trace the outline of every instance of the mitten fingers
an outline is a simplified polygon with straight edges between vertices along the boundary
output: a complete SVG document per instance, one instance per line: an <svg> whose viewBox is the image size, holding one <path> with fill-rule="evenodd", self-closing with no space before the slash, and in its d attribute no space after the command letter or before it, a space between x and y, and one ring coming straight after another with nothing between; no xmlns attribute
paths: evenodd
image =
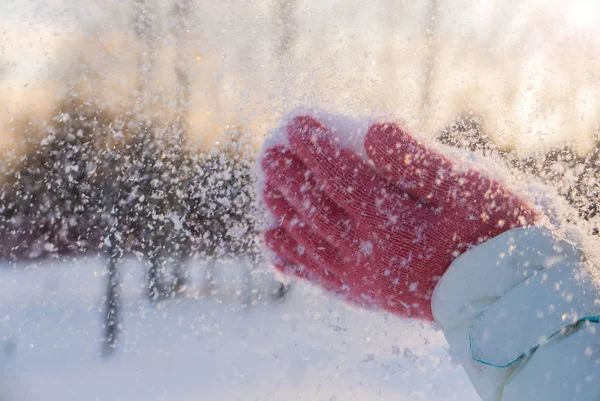
<svg viewBox="0 0 600 401"><path fill-rule="evenodd" d="M343 240L334 241L329 237L321 235L324 231L316 228L286 200L290 199L267 183L263 196L266 205L279 227L285 230L300 243L305 243L316 237L322 239L327 246L350 260L354 264L360 266L359 270L365 268L365 263L375 266L382 266L381 270L376 274L385 275L384 270L393 269L394 264L408 263L409 256L420 259L427 257L426 251L418 249L419 243L414 241L422 230L418 227L422 227L425 222L415 221L402 221L403 225L396 227L396 230L378 230L372 227L357 230L352 224L342 230L338 228L341 233L346 235L342 237L339 233L335 234ZM344 272L344 278L351 277L350 266Z"/></svg>
<svg viewBox="0 0 600 401"><path fill-rule="evenodd" d="M368 222L373 225L378 224L395 224L408 216L425 217L430 212L415 207L415 200L406 193L395 188L384 181L380 177L369 165L351 150L340 146L336 141L320 123L310 117L301 116L292 120L288 126L288 132L290 148L302 161L315 176L317 182L321 184L324 192L338 205L358 222Z"/></svg>
<svg viewBox="0 0 600 401"><path fill-rule="evenodd" d="M340 257L332 255L341 254L341 249L337 247L321 237L311 225L305 223L291 205L285 201L282 194L274 189L267 187L264 196L266 204L277 222L279 228L283 228L298 244L301 248L303 252L307 252L319 258L324 254L327 260L333 260Z"/></svg>
<svg viewBox="0 0 600 401"><path fill-rule="evenodd" d="M367 259L376 260L381 263L397 258L413 249L415 245L415 238L421 236L423 223L438 218L428 206L412 202L413 209L394 208L381 223L369 218L352 219L344 210L340 208L322 191L318 188L311 174L305 170L300 161L288 152L278 151L274 149L267 152L263 164L268 178L263 195L263 200L278 224L291 233L299 226L308 228L326 241L341 253L360 263ZM422 216L428 213L429 220L424 220ZM286 157L285 161L279 160Z"/></svg>
<svg viewBox="0 0 600 401"><path fill-rule="evenodd" d="M276 212L275 208L287 207L282 203L288 204L297 212L302 222L309 225L320 235L339 248L352 248L354 235L352 231L352 225L350 217L344 210L336 205L318 186L311 172L307 170L300 160L284 148L272 148L267 151L263 160L262 165L268 179L264 193L264 201L272 212Z"/></svg>
<svg viewBox="0 0 600 401"><path fill-rule="evenodd" d="M375 168L382 176L417 197L427 201L436 206L444 206L465 200L493 188L493 183L473 172L463 172L455 169L455 164L436 152L428 149L405 132L396 123L380 123L370 126L365 140L365 149Z"/></svg>
<svg viewBox="0 0 600 401"><path fill-rule="evenodd" d="M520 225L531 224L535 221L535 214L528 205L506 189L498 181L488 178L478 171L470 170L462 171L456 168L457 164L423 145L406 133L396 123L379 123L371 126L365 140L365 148L376 170L390 182L405 190L414 196L436 206L454 210L454 215L462 219L477 220L479 224L504 225L508 228Z"/></svg>

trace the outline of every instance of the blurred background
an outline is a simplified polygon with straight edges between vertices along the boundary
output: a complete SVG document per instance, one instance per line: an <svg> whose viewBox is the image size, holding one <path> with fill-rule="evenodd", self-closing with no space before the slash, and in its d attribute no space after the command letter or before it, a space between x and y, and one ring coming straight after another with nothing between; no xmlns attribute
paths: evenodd
<svg viewBox="0 0 600 401"><path fill-rule="evenodd" d="M259 233L264 220L256 190L255 161L263 141L286 113L298 107L317 107L333 113L397 119L420 137L475 151L505 163L516 178L532 178L548 186L570 206L563 219L582 224L588 234L599 234L594 221L598 204L600 96L598 76L600 6L596 1L401 0L253 0L2 0L0 10L0 400L197 400L477 399L464 374L445 354L445 341L431 326L350 307L314 288L275 275L261 246Z"/></svg>
<svg viewBox="0 0 600 401"><path fill-rule="evenodd" d="M598 4L589 0L557 1L416 1L410 2L378 0L366 4L356 1L310 1L306 0L241 2L159 1L76 1L62 0L28 1L9 0L2 2L2 57L3 143L12 148L20 143L6 123L35 111L46 114L56 99L66 95L92 98L104 108L115 112L147 97L147 107L166 121L174 116L174 107L164 107L177 97L177 86L189 86L189 102L186 117L193 138L205 138L221 134L230 125L240 124L252 130L258 143L281 112L299 105L315 105L347 114L383 114L401 117L414 128L430 136L455 120L457 115L471 113L481 117L487 129L501 144L524 148L574 141L582 152L590 149L597 122ZM177 70L185 71L186 85Z"/></svg>

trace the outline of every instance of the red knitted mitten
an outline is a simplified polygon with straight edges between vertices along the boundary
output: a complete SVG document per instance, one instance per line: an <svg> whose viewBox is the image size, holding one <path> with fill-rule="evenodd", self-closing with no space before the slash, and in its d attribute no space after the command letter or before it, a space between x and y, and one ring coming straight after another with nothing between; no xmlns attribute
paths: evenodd
<svg viewBox="0 0 600 401"><path fill-rule="evenodd" d="M460 171L453 162L423 146L393 123L378 123L370 127L364 144L370 160L364 160L340 143L320 122L309 116L297 116L286 127L289 145L268 148L261 163L266 177L263 200L279 225L265 233L266 245L277 254L277 266L321 285L360 304L381 307L403 316L431 319L430 298L436 283L454 259L470 245L477 244L512 228L533 223L536 216L528 204L505 189L500 183L472 170Z"/></svg>

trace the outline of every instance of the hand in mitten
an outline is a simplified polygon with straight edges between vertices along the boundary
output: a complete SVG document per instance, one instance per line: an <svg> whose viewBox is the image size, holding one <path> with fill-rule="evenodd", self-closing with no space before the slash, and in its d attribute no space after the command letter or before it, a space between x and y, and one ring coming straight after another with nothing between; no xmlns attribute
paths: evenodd
<svg viewBox="0 0 600 401"><path fill-rule="evenodd" d="M471 245L480 243L514 227L532 224L536 215L526 203L504 188L500 183L472 170L460 171L456 164L422 145L394 123L378 123L370 127L365 140L365 147L369 160L365 160L339 142L322 123L309 116L299 116L292 119L286 127L288 144L267 149L262 162L266 183L263 196L266 204L278 225L265 233L266 245L277 254L277 266L292 268L297 275L319 283L327 289L343 295L354 302L381 307L404 316L432 319L430 300L435 285L453 260Z"/></svg>

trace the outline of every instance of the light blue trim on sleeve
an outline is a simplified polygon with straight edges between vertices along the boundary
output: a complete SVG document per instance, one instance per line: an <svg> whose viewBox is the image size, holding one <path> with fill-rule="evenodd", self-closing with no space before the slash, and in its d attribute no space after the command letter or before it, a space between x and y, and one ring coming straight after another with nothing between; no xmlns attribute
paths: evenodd
<svg viewBox="0 0 600 401"><path fill-rule="evenodd" d="M469 329L469 348L472 359L486 365L501 368L510 366L526 355L548 342L551 338L582 321L590 321L596 323L600 322L600 287L596 278L585 263L564 261L554 266L539 272L518 284L495 302L473 322Z"/></svg>

